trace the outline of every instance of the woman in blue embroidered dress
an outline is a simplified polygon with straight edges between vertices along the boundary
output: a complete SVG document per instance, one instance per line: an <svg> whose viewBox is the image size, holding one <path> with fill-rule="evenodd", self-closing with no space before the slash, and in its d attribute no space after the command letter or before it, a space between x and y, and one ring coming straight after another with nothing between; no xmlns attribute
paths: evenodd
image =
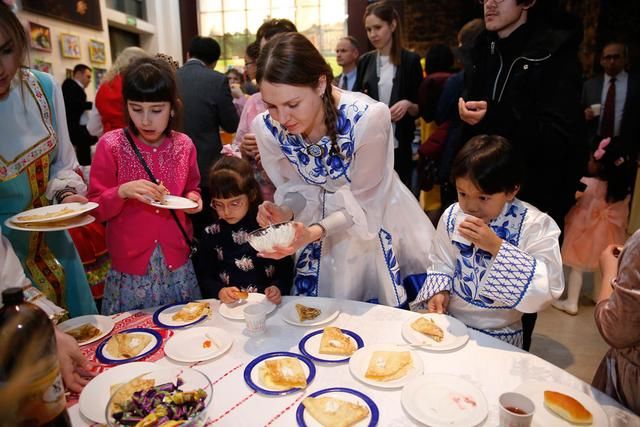
<svg viewBox="0 0 640 427"><path fill-rule="evenodd" d="M330 85L333 78L331 69L317 50L304 36L294 33L277 35L265 45L258 60L258 78L263 99L269 110L256 117L252 125L257 140L263 167L276 187L274 203L266 202L259 207L258 221L261 225L295 219L297 233L293 246L260 255L276 258L296 253L296 275L292 292L297 295L323 296L378 302L399 307L408 301L403 283L410 283L416 275L425 272L434 229L415 199L393 170L393 139L389 108L363 94L343 91Z"/></svg>
<svg viewBox="0 0 640 427"><path fill-rule="evenodd" d="M81 195L86 191L86 186L81 178L75 171L79 166L69 138L61 89L51 75L22 67L28 48L28 40L22 25L6 4L0 2L0 128L2 132L0 143L0 224L9 217L27 209L63 202L82 202L87 200ZM27 276L46 297L57 305L68 310L72 317L97 312L80 259L67 231L49 232L25 232L2 227L2 233L10 242L24 269Z"/></svg>
<svg viewBox="0 0 640 427"><path fill-rule="evenodd" d="M473 138L463 147L454 160L451 173L457 189L459 202L450 206L439 220L430 268L423 286L415 301L410 304L411 309L442 313L446 311L469 326L522 348L522 326L520 320L523 313L536 313L562 294L564 287L561 258L558 240L560 231L553 219L533 206L515 198L520 188L523 170L522 163L509 142L500 136L481 135Z"/></svg>

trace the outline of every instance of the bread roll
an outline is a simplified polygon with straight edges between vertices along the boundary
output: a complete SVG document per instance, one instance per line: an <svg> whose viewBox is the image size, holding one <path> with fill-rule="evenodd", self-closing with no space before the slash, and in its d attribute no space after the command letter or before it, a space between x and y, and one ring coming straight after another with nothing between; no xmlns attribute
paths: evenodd
<svg viewBox="0 0 640 427"><path fill-rule="evenodd" d="M572 397L562 393L553 391L546 390L544 393L544 403L547 408L564 419L574 424L591 425L593 421L592 415L582 404Z"/></svg>

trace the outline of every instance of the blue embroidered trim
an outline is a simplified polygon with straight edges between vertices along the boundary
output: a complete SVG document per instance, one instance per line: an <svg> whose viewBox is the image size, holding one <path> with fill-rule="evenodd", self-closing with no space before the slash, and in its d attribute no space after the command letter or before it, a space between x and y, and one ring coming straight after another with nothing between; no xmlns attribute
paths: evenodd
<svg viewBox="0 0 640 427"><path fill-rule="evenodd" d="M297 272L294 281L293 295L318 296L319 273L322 249L322 241L309 243L301 253L296 263L296 268ZM326 191L322 192L322 219L326 214Z"/></svg>
<svg viewBox="0 0 640 427"><path fill-rule="evenodd" d="M447 274L441 273L436 273L428 272L425 281L414 302L410 304L412 310L418 309L425 306L429 299L439 292L446 291L451 291L452 287L453 278Z"/></svg>
<svg viewBox="0 0 640 427"><path fill-rule="evenodd" d="M491 268L489 277L480 291L483 296L500 301L505 304L510 308L516 307L522 299L530 285L533 279L537 263L535 258L504 241L500 250Z"/></svg>
<svg viewBox="0 0 640 427"><path fill-rule="evenodd" d="M401 299L398 293L398 287L402 284L398 262L393 250L392 241L392 235L383 229L380 229L379 234L379 238L380 242L391 281L393 285L396 298L398 305L405 303Z"/></svg>

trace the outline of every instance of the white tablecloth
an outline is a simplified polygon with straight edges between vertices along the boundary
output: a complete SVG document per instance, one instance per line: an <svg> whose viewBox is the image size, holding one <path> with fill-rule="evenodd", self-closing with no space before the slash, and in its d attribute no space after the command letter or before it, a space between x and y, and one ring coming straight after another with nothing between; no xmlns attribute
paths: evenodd
<svg viewBox="0 0 640 427"><path fill-rule="evenodd" d="M208 411L210 426L294 426L296 409L305 395L329 387L349 387L363 392L374 400L380 411L379 426L409 426L418 424L403 410L400 399L401 389L387 390L371 388L352 377L347 363L334 366L316 364L317 376L305 391L279 397L271 397L258 394L248 387L243 378L244 367L257 356L274 351L290 351L298 353L298 344L302 337L316 328L297 327L284 323L278 309L267 318L267 333L258 337L243 335L244 321L228 321L218 313L219 301L210 299L214 314L199 326L209 325L222 328L232 334L235 340L232 347L225 355L213 360L196 364L194 368L208 375L213 384L213 402ZM503 392L513 390L525 381L536 380L573 387L595 398L603 407L609 418L611 426L640 426L640 419L611 399L565 371L535 356L474 330L470 330L470 339L465 346L457 350L439 353L414 350L423 360L425 374L440 373L456 375L473 383L485 394L489 405L489 414L482 425L498 426L498 396ZM401 325L411 316L411 312L379 305L340 300L338 304L341 310L340 315L329 324L354 331L362 337L366 345L382 343L404 343L401 333ZM68 409L74 426L92 425L90 421L81 415L77 403ZM156 362L160 365L189 366L175 362L166 357ZM297 298L285 296L283 304ZM120 314L116 320L131 313Z"/></svg>

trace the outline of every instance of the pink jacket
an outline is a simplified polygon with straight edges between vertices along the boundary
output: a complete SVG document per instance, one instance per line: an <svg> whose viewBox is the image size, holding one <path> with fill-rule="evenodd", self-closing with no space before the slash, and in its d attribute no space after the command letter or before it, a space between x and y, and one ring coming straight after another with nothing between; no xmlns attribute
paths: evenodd
<svg viewBox="0 0 640 427"><path fill-rule="evenodd" d="M148 263L156 244L160 245L169 269L174 270L182 266L188 261L189 248L169 210L154 207L132 199L123 199L118 196L118 189L121 184L140 179L150 179L128 142L122 129L118 129L104 134L100 139L91 168L88 198L101 205L92 213L98 221L107 221L106 241L112 260L112 265L115 270L129 274L142 275L146 274ZM141 142L133 135L133 139L156 178L162 181L172 195L184 196L193 191L199 193L200 175L197 164L195 147L187 135L173 131L158 148L153 148ZM193 234L191 223L183 212L175 211L190 239Z"/></svg>

